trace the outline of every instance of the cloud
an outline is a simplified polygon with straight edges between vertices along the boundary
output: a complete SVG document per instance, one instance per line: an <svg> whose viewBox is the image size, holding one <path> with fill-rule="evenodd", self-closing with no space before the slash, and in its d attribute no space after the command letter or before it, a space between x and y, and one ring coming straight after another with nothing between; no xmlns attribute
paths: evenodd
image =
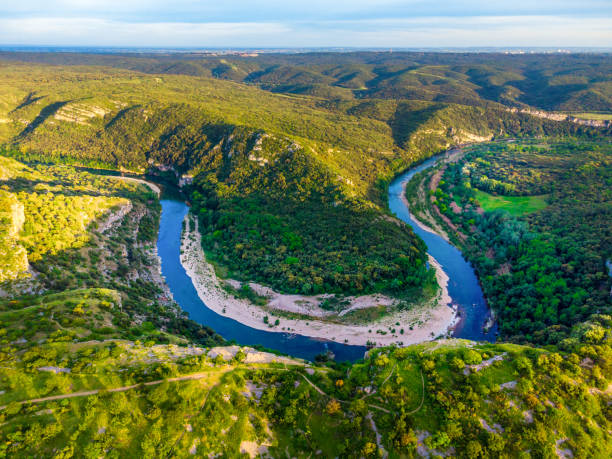
<svg viewBox="0 0 612 459"><path fill-rule="evenodd" d="M516 16L493 15L461 17L435 16L316 21L307 20L277 21L163 22L120 21L93 17L46 17L6 18L0 19L0 43L11 44L75 46L206 47L313 47L327 46L350 47L413 47L508 46L535 46L558 47L581 46L612 47L612 28L608 17L579 18L546 15Z"/></svg>
<svg viewBox="0 0 612 459"><path fill-rule="evenodd" d="M367 21L343 21L327 24L327 31L336 30L335 36L342 36L342 41L365 47L428 47L433 46L456 47L485 46L561 47L582 46L593 46L608 47L612 46L612 28L608 18L572 18L556 16L474 16L472 17L427 17L391 19ZM317 39L314 34L311 39Z"/></svg>
<svg viewBox="0 0 612 459"><path fill-rule="evenodd" d="M159 46L164 47L203 46L228 46L227 43L242 44L255 43L265 37L275 37L280 38L291 30L286 26L278 23L224 22L195 23L183 22L170 22L136 23L112 21L95 18L30 18L26 19L0 19L0 42L12 44L50 45L71 46Z"/></svg>
<svg viewBox="0 0 612 459"><path fill-rule="evenodd" d="M343 20L448 16L460 17L481 16L522 16L563 15L575 17L612 17L612 5L611 0L514 0L510 1L488 0L382 0L310 0L306 1L292 0L90 0L30 0L12 1L6 0L0 3L0 17L8 18L49 17L86 17L129 22L285 22L304 20Z"/></svg>

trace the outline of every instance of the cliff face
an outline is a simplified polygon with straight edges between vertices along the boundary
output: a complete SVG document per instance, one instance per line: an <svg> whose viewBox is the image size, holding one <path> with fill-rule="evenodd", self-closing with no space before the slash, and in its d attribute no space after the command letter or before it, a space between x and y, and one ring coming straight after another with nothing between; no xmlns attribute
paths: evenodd
<svg viewBox="0 0 612 459"><path fill-rule="evenodd" d="M541 118L549 119L555 121L568 121L573 123L591 127L606 128L612 126L612 120L602 120L584 119L561 113L548 112L540 110L530 109L523 108L523 109L512 108L508 110L513 113L518 113L516 112L527 114Z"/></svg>

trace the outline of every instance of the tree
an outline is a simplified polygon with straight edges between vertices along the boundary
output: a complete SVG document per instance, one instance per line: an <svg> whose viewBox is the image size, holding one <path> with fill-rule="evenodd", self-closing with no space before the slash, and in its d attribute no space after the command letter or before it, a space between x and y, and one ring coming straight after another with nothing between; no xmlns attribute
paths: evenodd
<svg viewBox="0 0 612 459"><path fill-rule="evenodd" d="M326 411L329 415L333 415L339 412L341 407L339 402L335 399L331 399L326 406Z"/></svg>
<svg viewBox="0 0 612 459"><path fill-rule="evenodd" d="M481 444L476 440L471 440L467 443L466 448L466 453L467 455L470 459L479 457L483 451Z"/></svg>
<svg viewBox="0 0 612 459"><path fill-rule="evenodd" d="M367 442L364 446L362 452L365 457L374 456L376 452L377 454L378 449L376 444L371 442Z"/></svg>

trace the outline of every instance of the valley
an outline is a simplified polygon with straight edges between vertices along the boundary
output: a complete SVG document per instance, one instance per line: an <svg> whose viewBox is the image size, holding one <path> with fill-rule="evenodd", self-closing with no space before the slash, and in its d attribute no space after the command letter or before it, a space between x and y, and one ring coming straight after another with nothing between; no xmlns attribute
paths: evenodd
<svg viewBox="0 0 612 459"><path fill-rule="evenodd" d="M525 70L535 62L533 56L373 53L310 54L215 57L36 53L0 54L0 457L570 457L610 457L611 311L612 201L610 125L540 114L610 112L608 61L597 55L539 56L540 75ZM583 86L562 84L567 72L580 72Z"/></svg>

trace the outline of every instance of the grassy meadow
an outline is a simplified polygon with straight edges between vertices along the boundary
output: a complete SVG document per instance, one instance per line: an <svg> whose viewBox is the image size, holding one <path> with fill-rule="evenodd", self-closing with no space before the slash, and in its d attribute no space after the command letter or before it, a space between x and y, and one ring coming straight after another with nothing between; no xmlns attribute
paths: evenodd
<svg viewBox="0 0 612 459"><path fill-rule="evenodd" d="M544 208L548 205L546 200L548 195L532 196L499 196L475 189L475 198L482 209L487 212L500 209L506 211L512 215L519 216L538 211Z"/></svg>

